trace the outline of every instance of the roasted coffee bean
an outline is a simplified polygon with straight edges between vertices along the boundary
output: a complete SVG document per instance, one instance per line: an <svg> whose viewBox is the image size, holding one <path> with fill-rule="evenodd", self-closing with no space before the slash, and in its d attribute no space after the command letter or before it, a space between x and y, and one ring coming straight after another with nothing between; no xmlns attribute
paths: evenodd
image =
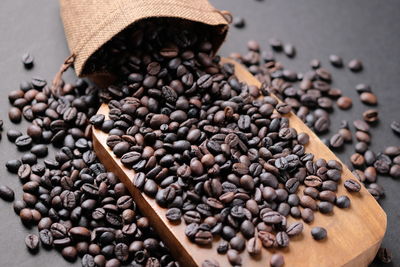
<svg viewBox="0 0 400 267"><path fill-rule="evenodd" d="M332 65L339 68L343 66L343 61L341 57L333 54L329 56L329 60Z"/></svg>
<svg viewBox="0 0 400 267"><path fill-rule="evenodd" d="M261 240L262 244L265 248L269 248L275 245L276 240L275 236L271 233L264 231L259 231L258 234L258 238Z"/></svg>
<svg viewBox="0 0 400 267"><path fill-rule="evenodd" d="M287 235L291 236L295 236L301 234L303 230L303 224L300 222L295 222L288 226L286 230Z"/></svg>
<svg viewBox="0 0 400 267"><path fill-rule="evenodd" d="M21 58L21 60L23 64L26 69L30 69L32 68L34 64L34 60L33 56L29 53L24 53Z"/></svg>
<svg viewBox="0 0 400 267"><path fill-rule="evenodd" d="M368 105L376 105L378 101L377 102L377 98L373 93L369 92L364 92L360 94L360 100L364 103Z"/></svg>
<svg viewBox="0 0 400 267"><path fill-rule="evenodd" d="M336 205L340 208L346 208L350 207L350 203L351 203L349 198L346 196L340 196L338 197L337 197L336 201Z"/></svg>
<svg viewBox="0 0 400 267"><path fill-rule="evenodd" d="M333 148L338 148L342 147L344 143L344 139L342 135L339 133L338 133L334 135L330 138L330 146Z"/></svg>
<svg viewBox="0 0 400 267"><path fill-rule="evenodd" d="M289 237L287 233L285 232L278 232L276 235L276 243L281 247L287 247L289 244Z"/></svg>
<svg viewBox="0 0 400 267"><path fill-rule="evenodd" d="M14 200L14 191L10 188L9 187L4 185L0 185L0 198L6 201L10 202Z"/></svg>
<svg viewBox="0 0 400 267"><path fill-rule="evenodd" d="M238 252L239 251L237 251L233 249L229 249L227 252L227 256L230 263L234 266L241 266L242 264L242 259Z"/></svg>
<svg viewBox="0 0 400 267"><path fill-rule="evenodd" d="M348 67L351 71L356 72L358 72L362 70L363 69L363 65L361 61L356 59L351 60L348 64Z"/></svg>
<svg viewBox="0 0 400 267"><path fill-rule="evenodd" d="M218 262L219 261L217 261L213 259L209 259L205 260L202 264L202 267L218 267L220 266Z"/></svg>
<svg viewBox="0 0 400 267"><path fill-rule="evenodd" d="M20 122L22 117L22 113L21 113L20 109L16 108L17 107L12 107L9 111L8 116L9 114L9 119L14 123L18 123Z"/></svg>
<svg viewBox="0 0 400 267"><path fill-rule="evenodd" d="M325 228L321 227L313 227L311 231L311 234L314 239L318 241L325 239L327 236L327 232Z"/></svg>
<svg viewBox="0 0 400 267"><path fill-rule="evenodd" d="M270 263L271 267L280 267L284 266L284 262L285 264L284 258L282 254L274 254L271 256Z"/></svg>
<svg viewBox="0 0 400 267"><path fill-rule="evenodd" d="M390 126L394 133L395 132L396 134L400 134L400 123L396 121L393 121L390 125Z"/></svg>
<svg viewBox="0 0 400 267"><path fill-rule="evenodd" d="M352 100L351 98L346 96L341 96L343 97L338 98L336 102L337 106L341 109L346 110L352 107Z"/></svg>
<svg viewBox="0 0 400 267"><path fill-rule="evenodd" d="M44 247L51 247L53 243L53 236L50 230L46 229L44 229L39 232L39 237L41 242Z"/></svg>
<svg viewBox="0 0 400 267"><path fill-rule="evenodd" d="M378 115L378 111L375 109L370 109L363 112L363 118L366 122L371 123L377 122L379 119Z"/></svg>
<svg viewBox="0 0 400 267"><path fill-rule="evenodd" d="M349 179L344 182L344 184L345 188L350 192L359 192L361 190L361 186L357 181L350 179Z"/></svg>
<svg viewBox="0 0 400 267"><path fill-rule="evenodd" d="M38 236L33 234L30 234L25 237L25 243L28 249L32 252L36 252L39 248L39 240Z"/></svg>
<svg viewBox="0 0 400 267"><path fill-rule="evenodd" d="M380 247L376 256L379 261L386 264L392 262L392 253L389 249L382 247L381 248Z"/></svg>
<svg viewBox="0 0 400 267"><path fill-rule="evenodd" d="M247 246L246 244L247 250L247 251L250 255L255 256L260 254L261 252L261 243L260 239L256 237L253 237L247 241Z"/></svg>
<svg viewBox="0 0 400 267"><path fill-rule="evenodd" d="M246 242L244 238L240 236L234 236L230 241L230 246L231 248L236 250L240 252L244 250L246 245Z"/></svg>
<svg viewBox="0 0 400 267"><path fill-rule="evenodd" d="M171 208L167 210L166 214L166 218L170 221L171 221L175 222L180 221L180 220L182 216L181 210L177 208Z"/></svg>
<svg viewBox="0 0 400 267"><path fill-rule="evenodd" d="M32 138L26 135L21 135L23 136L19 136L15 141L16 146L21 149L25 149L31 146L32 142Z"/></svg>
<svg viewBox="0 0 400 267"><path fill-rule="evenodd" d="M239 28L243 28L245 25L245 21L243 17L239 17L235 16L233 19L232 24L235 26L233 27Z"/></svg>

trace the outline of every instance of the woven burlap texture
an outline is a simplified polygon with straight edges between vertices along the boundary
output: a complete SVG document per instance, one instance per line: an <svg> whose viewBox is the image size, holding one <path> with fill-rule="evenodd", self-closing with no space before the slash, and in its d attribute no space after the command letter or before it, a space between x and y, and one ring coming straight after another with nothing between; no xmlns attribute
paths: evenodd
<svg viewBox="0 0 400 267"><path fill-rule="evenodd" d="M75 54L75 60L74 64L76 75L81 76L84 65L91 55L114 36L133 23L146 18L163 17L180 18L219 27L227 25L226 18L206 0L60 0L60 11L68 44L71 54Z"/></svg>

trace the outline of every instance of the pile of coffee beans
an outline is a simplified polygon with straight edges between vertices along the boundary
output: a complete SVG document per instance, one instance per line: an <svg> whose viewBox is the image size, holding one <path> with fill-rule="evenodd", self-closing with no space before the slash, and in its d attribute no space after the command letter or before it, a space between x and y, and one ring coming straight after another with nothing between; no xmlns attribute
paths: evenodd
<svg viewBox="0 0 400 267"><path fill-rule="evenodd" d="M169 54L158 48L167 45L160 42L158 47L143 45L135 51L135 65L130 61L119 67L131 71L118 76L119 83L110 86L100 95L108 102L109 120L99 114L92 116L90 120L94 127L108 133L107 144L126 167L135 170L134 185L156 201L162 207L167 208L166 217L173 223L186 222L185 233L189 240L201 246L209 247L216 236L221 236L222 240L218 246L218 253L227 255L229 261L233 266L242 265L241 253L245 250L251 255L260 254L262 245L266 248L284 248L289 246L290 238L303 232L303 222L287 223L287 216L301 219L307 223L312 222L316 211L327 214L331 213L335 205L341 208L348 208L351 200L346 196L336 196L338 183L341 178L342 164L333 160L317 159L311 154L305 152L305 146L309 141L309 136L290 127L289 120L285 117L292 109L288 103L280 103L269 95L269 86L260 89L238 81L232 64L221 64L218 56L214 57L211 44L202 33L196 35L188 34L183 42L172 42L169 37ZM139 35L145 40L163 40L162 36L173 36L175 30L162 25L163 31L152 27ZM135 48L137 32L133 34L128 31L125 36L117 38L127 40L122 44L125 50L130 51L130 43ZM311 233L317 241L326 238L326 230L320 227ZM327 86L325 81L330 74L321 70L315 82ZM361 184L350 179L347 189L356 193ZM280 266L284 261L280 255L270 259L273 266ZM287 45L282 48L288 56L294 56L294 46ZM116 42L105 48L114 51L122 50L120 42ZM219 266L214 260L210 259L205 266ZM296 75L286 74L291 79L298 79ZM257 49L258 43L252 42L253 50ZM326 120L316 126L326 127Z"/></svg>
<svg viewBox="0 0 400 267"><path fill-rule="evenodd" d="M167 209L166 218L173 223L185 222L187 239L203 247L210 247L216 235L222 237L217 249L218 253L225 254L233 267L242 265L241 253L259 256L262 247L274 249L289 247L290 238L303 233L303 223L313 223L315 211L330 215L334 207L349 208L351 204L348 196L336 194L341 178L342 166L338 161L319 159L304 151L310 137L290 127L286 114L293 111L318 134L327 133L330 127L329 113L336 105L341 109L351 109L353 99L342 95L342 90L331 87L332 75L316 58L310 62L311 70L304 74L291 71L275 60L274 52L283 52L288 58L296 57L296 48L275 38L270 39L271 50L261 52L260 45L255 41L248 41L249 52L245 55L235 54L230 55L245 65L263 84L261 89L238 81L232 64L221 64L220 58L213 53L215 46L205 28L198 24L177 24L172 21L153 21L149 20L127 29L96 52L85 66L85 73L108 71L116 76L116 82L101 92L80 79L74 84L63 84L61 95L53 95L46 81L40 77L21 83L20 89L10 92L9 120L18 124L23 118L30 123L25 133L10 129L6 135L24 155L20 158L6 162L7 170L17 174L23 185L22 200L15 200L13 189L0 185L0 199L14 202L14 209L25 225L37 225L38 233L28 234L24 242L30 251L37 252L40 246L58 249L66 260L75 261L80 255L83 266L119 266L126 263L135 266L179 266L150 226L149 220L141 215L125 186L98 161L92 146L91 125L109 134L107 144L124 165L136 171L133 182L145 194L155 199L158 205ZM400 147L390 146L377 154L368 149L371 138L369 126L379 120L378 109L368 109L362 115L362 119L353 121L356 153L349 158L358 181L346 178L343 186L354 195L361 190L361 181L376 199L384 196L384 189L376 183L378 174L388 174L394 178L400 178ZM324 142L333 149L339 149L354 139L348 121L343 121L340 130ZM340 56L332 55L328 58L333 66L340 68L346 65L353 72L361 71L364 65L356 58L345 64ZM375 106L379 102L368 85L360 84L355 87L365 105ZM317 226L308 233L317 241L329 238L327 230ZM109 119L95 112L103 100L109 104ZM276 253L270 257L270 266L284 266L283 255ZM33 57L27 54L21 59L27 68L33 67ZM378 254L385 261L390 261L390 252L382 248ZM57 148L54 158L46 158L49 144ZM203 267L220 266L214 258L203 262ZM244 27L245 19L238 17L234 19L235 27ZM391 127L395 133L400 133L400 123L392 122ZM291 224L287 222L288 215L299 220ZM279 102L269 94L274 94L284 102Z"/></svg>
<svg viewBox="0 0 400 267"><path fill-rule="evenodd" d="M9 98L12 105L11 111L18 110L29 123L25 133L15 130L8 130L7 135L8 139L15 144L18 149L25 152L19 160L9 160L6 165L9 171L17 174L22 184L22 199L14 201L14 210L20 217L22 223L28 226L36 226L38 232L27 235L25 242L28 249L32 252L37 252L40 246L57 249L67 261L75 261L79 255L82 259L82 266L105 266L112 267L127 264L134 266L180 266L170 255L168 250L151 227L148 219L142 216L131 196L125 187L112 172L107 172L93 151L91 139L91 128L88 117L95 114L100 104L97 90L79 78L75 84L63 84L63 96L53 96L44 79L36 78L29 82L23 82L20 89L10 93ZM0 197L8 202L14 200L14 191L5 186L0 186ZM55 157L39 160L47 156L49 144L56 148Z"/></svg>
<svg viewBox="0 0 400 267"><path fill-rule="evenodd" d="M342 110L351 109L353 101L350 97L342 95L342 90L331 87L332 75L327 69L321 67L319 59L314 59L310 62L311 70L305 73L297 73L286 68L275 58L275 53L284 53L289 56L284 50L284 42L272 37L269 42L270 48L261 52L260 46L256 41L252 40L247 43L248 50L247 54L232 53L230 57L244 64L250 72L254 74L267 90L279 98L285 103L291 106L295 113L312 129L318 134L322 135L330 131L330 118L329 113L333 110L335 105ZM379 175L388 175L395 179L399 178L400 146L389 146L376 153L369 149L369 145L372 141L370 130L370 125L374 126L379 120L379 111L375 108L369 108L360 115L361 119L353 122L354 132L351 131L349 122L342 121L339 131L333 134L329 139L323 138L324 143L333 150L343 148L345 144L353 142L353 134L357 142L353 143L355 153L350 158L350 163L349 167L360 182L364 183L370 193L378 200L384 196L384 188L376 182ZM368 106L376 106L378 101L370 86L361 82L353 88L359 93L360 102ZM358 72L364 68L361 60L353 59L346 65L351 71ZM333 67L340 68L344 66L343 59L336 55L330 55L329 60ZM390 126L395 134L400 134L400 123L394 120Z"/></svg>

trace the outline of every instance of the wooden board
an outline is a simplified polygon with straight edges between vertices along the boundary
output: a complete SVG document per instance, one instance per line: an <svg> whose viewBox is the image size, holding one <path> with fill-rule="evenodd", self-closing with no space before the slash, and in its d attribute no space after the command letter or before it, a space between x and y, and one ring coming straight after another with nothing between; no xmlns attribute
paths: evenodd
<svg viewBox="0 0 400 267"><path fill-rule="evenodd" d="M276 250L284 254L286 266L367 266L374 258L382 240L386 229L386 214L375 200L364 187L359 193L353 194L348 193L343 186L344 179L354 178L351 172L344 166L342 176L337 195L347 195L351 200L351 206L348 210L335 207L332 215L326 215L316 212L314 222L310 224L305 224L303 234L290 240L289 248ZM175 224L170 223L165 217L166 209L159 207L154 200L143 194L133 186L132 179L134 175L134 171L124 167L111 151L106 144L107 134L95 129L93 133L94 150L107 169L114 172L130 190L141 212L149 218L154 228L162 238L178 261L185 267L200 266L204 260L212 258L218 261L221 266L230 266L226 256L217 254L216 249L219 239L214 240L211 248L200 247L188 240L184 233L185 223ZM306 132L310 137L310 142L306 147L306 152L311 152L318 158L339 160L301 120L293 114L289 114L290 126L295 128L299 132ZM250 256L245 250L242 254L243 266L261 267L269 266L269 260L273 250L263 249L261 255L255 258ZM233 62L236 66L236 75L240 80L259 87L260 83L241 65L225 58L223 62ZM328 238L321 242L313 241L310 232L313 226L322 226L328 230ZM108 112L108 105L102 105L98 112L107 116ZM289 222L295 221L292 217L288 217Z"/></svg>

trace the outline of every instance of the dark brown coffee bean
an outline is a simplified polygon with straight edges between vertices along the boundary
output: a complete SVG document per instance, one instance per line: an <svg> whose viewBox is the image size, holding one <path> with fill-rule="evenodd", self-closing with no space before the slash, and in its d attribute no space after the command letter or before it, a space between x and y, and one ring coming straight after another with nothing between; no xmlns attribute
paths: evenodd
<svg viewBox="0 0 400 267"><path fill-rule="evenodd" d="M365 161L365 159L361 154L357 153L356 153L354 154L350 157L350 159L351 163L356 167L360 167L364 165Z"/></svg>
<svg viewBox="0 0 400 267"><path fill-rule="evenodd" d="M238 252L237 251L233 249L229 249L227 252L227 256L230 263L234 266L241 266L242 264L242 259Z"/></svg>
<svg viewBox="0 0 400 267"><path fill-rule="evenodd" d="M9 119L14 123L18 123L20 122L22 117L22 113L21 113L20 109L16 108L17 107L14 107L10 108L8 115L9 115Z"/></svg>
<svg viewBox="0 0 400 267"><path fill-rule="evenodd" d="M363 112L363 118L366 122L371 123L377 122L379 119L378 115L378 111L375 109L370 109Z"/></svg>
<svg viewBox="0 0 400 267"><path fill-rule="evenodd" d="M392 253L389 249L381 247L378 251L377 256L376 256L380 262L387 264L392 262Z"/></svg>
<svg viewBox="0 0 400 267"><path fill-rule="evenodd" d="M336 205L340 208L346 208L350 207L350 203L351 203L349 198L346 196L339 196L336 200Z"/></svg>
<svg viewBox="0 0 400 267"><path fill-rule="evenodd" d="M362 70L363 69L363 65L361 61L356 59L352 59L354 60L351 60L348 64L349 69L354 72L358 72Z"/></svg>
<svg viewBox="0 0 400 267"><path fill-rule="evenodd" d="M6 201L10 202L14 200L14 191L10 188L9 187L4 185L0 185L0 198Z"/></svg>
<svg viewBox="0 0 400 267"><path fill-rule="evenodd" d="M213 259L209 259L205 260L202 264L202 267L218 267L220 266L218 262L219 261L217 261Z"/></svg>
<svg viewBox="0 0 400 267"><path fill-rule="evenodd" d="M258 237L261 241L262 245L266 248L270 248L270 247L274 246L276 238L275 237L273 234L265 231L259 231L258 233Z"/></svg>
<svg viewBox="0 0 400 267"><path fill-rule="evenodd" d="M346 110L352 107L352 100L351 98L346 96L341 96L343 97L338 98L336 102L337 106L341 109Z"/></svg>
<svg viewBox="0 0 400 267"><path fill-rule="evenodd" d="M360 100L364 103L368 105L376 105L378 101L377 102L377 98L373 93L369 92L364 92L360 94Z"/></svg>
<svg viewBox="0 0 400 267"><path fill-rule="evenodd" d="M33 234L28 234L25 239L25 243L28 249L32 252L36 252L39 248L39 240L38 236Z"/></svg>
<svg viewBox="0 0 400 267"><path fill-rule="evenodd" d="M400 134L400 123L396 121L393 121L390 125L390 126L394 133L395 132L396 134Z"/></svg>
<svg viewBox="0 0 400 267"><path fill-rule="evenodd" d="M343 61L341 57L333 54L329 56L329 60L332 65L339 68L343 66Z"/></svg>
<svg viewBox="0 0 400 267"><path fill-rule="evenodd" d="M271 256L270 263L271 267L280 267L284 266L284 262L285 264L284 258L282 254L274 254Z"/></svg>
<svg viewBox="0 0 400 267"><path fill-rule="evenodd" d="M325 229L322 227L313 227L311 231L311 234L314 239L318 241L325 239L327 237L327 233L326 229Z"/></svg>
<svg viewBox="0 0 400 267"><path fill-rule="evenodd" d="M261 252L261 244L262 246L260 239L256 237L253 237L247 241L247 246L246 244L247 250L247 251L250 255L255 256L260 254Z"/></svg>
<svg viewBox="0 0 400 267"><path fill-rule="evenodd" d="M344 184L345 188L350 192L359 192L361 190L361 186L357 181L350 179L349 179L344 182Z"/></svg>
<svg viewBox="0 0 400 267"><path fill-rule="evenodd" d="M342 147L344 143L344 139L342 135L339 133L338 133L334 135L330 138L330 146L333 148L338 148Z"/></svg>
<svg viewBox="0 0 400 267"><path fill-rule="evenodd" d="M304 183L306 186L313 187L317 187L321 186L322 182L322 179L319 177L314 175L310 175L305 178Z"/></svg>
<svg viewBox="0 0 400 267"><path fill-rule="evenodd" d="M43 246L47 247L51 247L53 243L53 236L50 230L46 229L44 229L39 232L39 237L41 242Z"/></svg>
<svg viewBox="0 0 400 267"><path fill-rule="evenodd" d="M299 222L294 222L296 223L293 223L287 227L286 232L289 236L295 236L301 234L303 230L303 223Z"/></svg>

